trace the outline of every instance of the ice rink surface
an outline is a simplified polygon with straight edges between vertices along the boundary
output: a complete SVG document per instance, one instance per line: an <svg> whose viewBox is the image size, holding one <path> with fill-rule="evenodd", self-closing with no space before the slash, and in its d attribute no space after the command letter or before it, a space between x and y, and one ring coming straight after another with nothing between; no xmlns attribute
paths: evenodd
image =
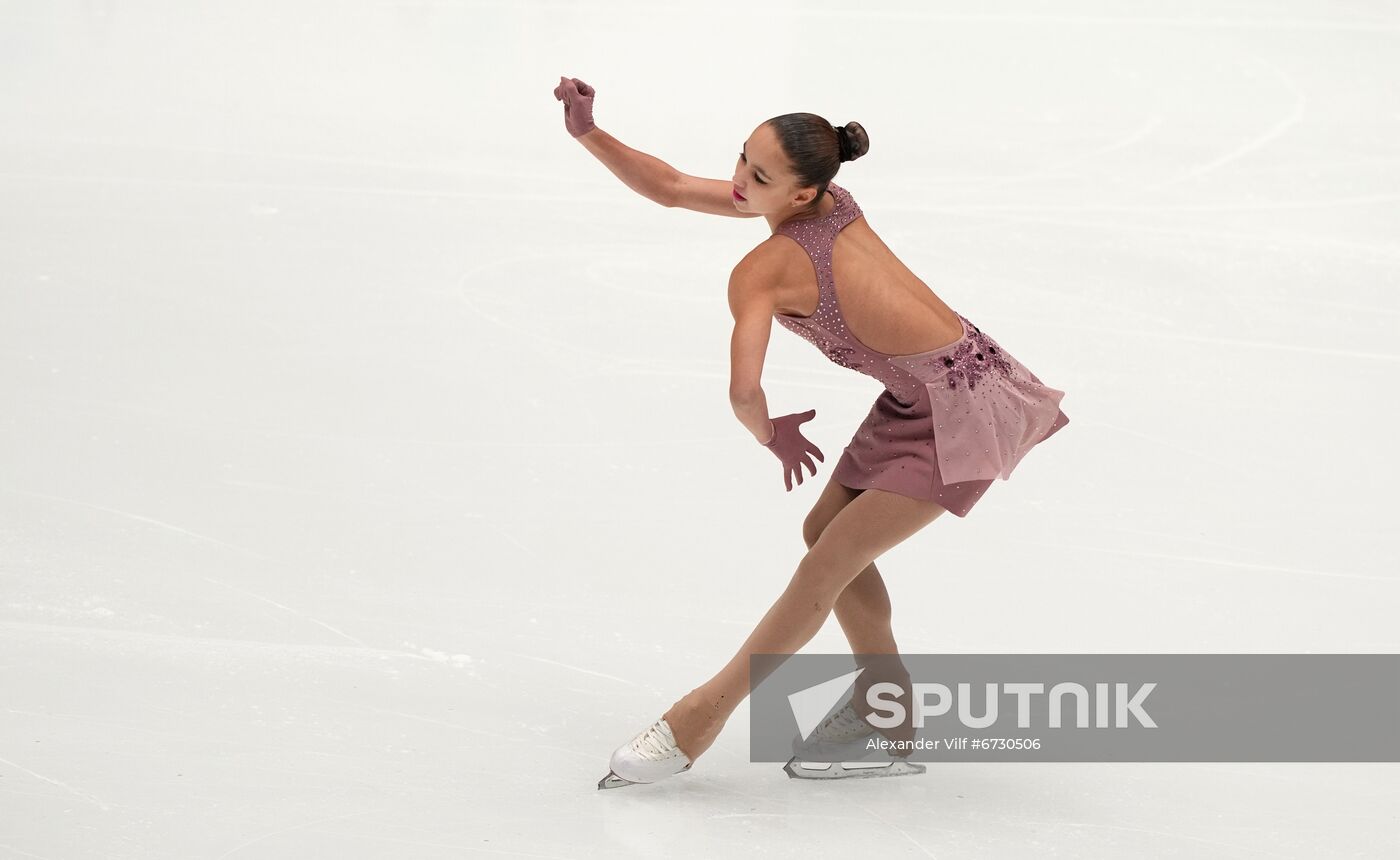
<svg viewBox="0 0 1400 860"><path fill-rule="evenodd" d="M566 132L553 90L561 74L593 84L598 127L690 174L729 180L740 144L765 118L802 110L867 127L872 150L838 174L883 240L921 279L1058 389L1071 422L963 520L947 515L881 557L901 649L913 653L1397 652L1400 552L1394 539L1400 298L1400 11L1383 2L848 2L669 4L494 2L32 2L0 4L0 857L13 858L906 857L969 858L1386 858L1400 853L1400 768L1390 763L932 763L924 776L827 784L790 781L777 764L749 763L747 705L690 773L658 785L597 792L610 753L725 664L785 585L804 551L801 522L880 387L775 327L763 382L773 415L818 409L806 429L827 456L818 475L785 494L779 464L736 422L728 404L729 270L768 234L765 223L664 208L630 191ZM848 649L832 619L803 652Z"/></svg>

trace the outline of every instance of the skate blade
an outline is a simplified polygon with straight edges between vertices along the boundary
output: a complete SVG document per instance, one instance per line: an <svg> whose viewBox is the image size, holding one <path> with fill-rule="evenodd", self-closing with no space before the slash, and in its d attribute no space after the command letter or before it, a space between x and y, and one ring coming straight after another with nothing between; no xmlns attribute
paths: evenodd
<svg viewBox="0 0 1400 860"><path fill-rule="evenodd" d="M639 783L630 781L620 777L610 770L609 774L600 780L597 786L599 790L616 788L640 784L653 784L651 783ZM693 762L688 762L685 767L670 776L673 776L686 772L691 769Z"/></svg>
<svg viewBox="0 0 1400 860"><path fill-rule="evenodd" d="M598 786L598 790L615 788L637 784L621 778L610 770L609 774L599 781Z"/></svg>
<svg viewBox="0 0 1400 860"><path fill-rule="evenodd" d="M895 759L891 762L878 764L855 762L805 762L794 757L783 768L790 778L809 779L839 779L885 777L922 774L927 770L923 764Z"/></svg>

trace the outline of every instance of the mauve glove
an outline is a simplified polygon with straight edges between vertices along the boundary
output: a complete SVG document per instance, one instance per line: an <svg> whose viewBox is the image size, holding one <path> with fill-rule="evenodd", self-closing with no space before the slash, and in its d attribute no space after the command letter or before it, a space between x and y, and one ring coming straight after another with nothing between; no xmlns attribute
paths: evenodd
<svg viewBox="0 0 1400 860"><path fill-rule="evenodd" d="M815 417L815 408L802 413L796 413L771 419L775 435L765 444L783 463L785 484L788 491L792 490L792 472L796 473L798 485L804 481L801 467L804 463L815 477L816 468L807 452L814 453L818 461L824 461L824 457L818 448L801 433L799 425Z"/></svg>
<svg viewBox="0 0 1400 860"><path fill-rule="evenodd" d="M560 77L561 84L554 90L555 98L564 102L566 128L572 136L576 138L594 129L592 110L595 89L576 78Z"/></svg>

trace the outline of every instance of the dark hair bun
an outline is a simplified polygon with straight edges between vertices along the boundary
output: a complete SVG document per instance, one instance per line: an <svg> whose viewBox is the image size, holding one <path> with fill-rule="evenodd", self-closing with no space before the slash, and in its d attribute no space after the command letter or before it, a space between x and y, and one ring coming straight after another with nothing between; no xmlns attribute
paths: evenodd
<svg viewBox="0 0 1400 860"><path fill-rule="evenodd" d="M869 150L869 137L861 124L853 121L836 128L840 150L840 161L844 162L859 158Z"/></svg>

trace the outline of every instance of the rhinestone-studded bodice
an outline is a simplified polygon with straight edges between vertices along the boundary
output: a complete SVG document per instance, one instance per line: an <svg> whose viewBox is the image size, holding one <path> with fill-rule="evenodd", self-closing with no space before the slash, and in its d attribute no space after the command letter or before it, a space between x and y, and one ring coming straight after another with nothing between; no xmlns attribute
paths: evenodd
<svg viewBox="0 0 1400 860"><path fill-rule="evenodd" d="M834 363L876 378L902 406L915 406L931 420L937 440L944 482L1008 477L1024 453L1045 434L1056 419L1064 392L1047 386L967 318L958 313L964 334L952 343L928 352L897 356L881 353L862 344L848 329L836 295L831 266L832 247L839 231L863 213L848 191L834 183L827 184L837 203L825 217L785 222L776 231L796 240L811 257L818 279L819 301L816 310L808 317L774 313L780 324L813 344Z"/></svg>
<svg viewBox="0 0 1400 860"><path fill-rule="evenodd" d="M774 315L779 324L810 342L836 364L866 374L879 381L900 401L911 404L918 397L921 383L903 367L890 361L900 356L892 356L867 348L847 328L835 291L831 266L832 250L837 235L844 227L863 214L859 206L847 190L833 182L827 185L836 202L832 211L823 217L783 222L775 232L789 236L806 250L814 265L818 281L819 301L816 310L807 317L778 313ZM933 355L933 351L919 356Z"/></svg>

